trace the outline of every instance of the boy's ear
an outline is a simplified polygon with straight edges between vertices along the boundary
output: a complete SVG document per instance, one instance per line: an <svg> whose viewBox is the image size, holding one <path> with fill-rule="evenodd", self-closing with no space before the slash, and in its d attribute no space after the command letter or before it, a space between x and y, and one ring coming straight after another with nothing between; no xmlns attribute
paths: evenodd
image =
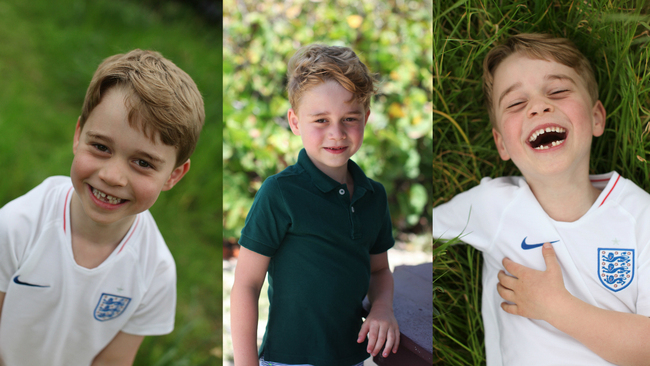
<svg viewBox="0 0 650 366"><path fill-rule="evenodd" d="M603 134L606 122L606 111L604 107L600 101L597 101L592 110L592 120L593 124L592 126L593 136L597 137Z"/></svg>
<svg viewBox="0 0 650 366"><path fill-rule="evenodd" d="M290 108L287 113L287 117L291 130L295 135L300 136L300 132L298 124L298 118L296 112L292 109L294 108Z"/></svg>
<svg viewBox="0 0 650 366"><path fill-rule="evenodd" d="M369 118L370 112L371 112L369 108L365 115L364 126L364 128Z"/></svg>
<svg viewBox="0 0 650 366"><path fill-rule="evenodd" d="M173 170L168 179L163 186L162 191L166 191L171 189L174 185L180 181L185 174L189 171L190 167L190 158L186 162Z"/></svg>
<svg viewBox="0 0 650 366"><path fill-rule="evenodd" d="M504 161L506 161L510 159L510 157L505 147L502 136L501 135L494 127L492 130L496 146L500 156Z"/></svg>
<svg viewBox="0 0 650 366"><path fill-rule="evenodd" d="M75 132L73 140L73 154L77 155L76 154L77 148L79 143L81 130L80 125L80 117L79 115L78 120L75 128Z"/></svg>

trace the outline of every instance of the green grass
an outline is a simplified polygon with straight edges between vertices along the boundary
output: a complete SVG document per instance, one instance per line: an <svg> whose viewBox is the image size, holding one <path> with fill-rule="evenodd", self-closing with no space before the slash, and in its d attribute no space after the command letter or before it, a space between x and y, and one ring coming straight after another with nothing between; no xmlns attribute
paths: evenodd
<svg viewBox="0 0 650 366"><path fill-rule="evenodd" d="M642 1L566 0L519 1L474 0L459 1L444 0L434 4L434 54L433 188L433 206L448 201L453 196L478 184L481 178L520 174L511 162L502 162L494 146L488 116L482 104L481 82L482 60L492 46L510 35L523 32L549 33L571 39L592 63L599 83L600 99L608 112L605 134L593 141L590 168L591 173L603 173L615 170L647 191L650 187L648 158L650 151L647 128L650 120L650 82L648 45L650 30L649 7ZM448 365L485 365L480 308L480 254L470 247L434 243L434 306L439 313L433 317L434 349L439 360L433 363Z"/></svg>
<svg viewBox="0 0 650 366"><path fill-rule="evenodd" d="M104 58L136 48L152 49L160 52L190 74L197 84L204 98L206 111L206 123L192 160L191 171L173 190L163 193L151 210L176 261L178 280L178 299L175 331L168 336L146 338L137 356L135 365L212 365L221 363L221 293L222 289L220 244L221 232L221 100L222 29L220 24L210 23L193 9L174 1L152 2L95 0L28 1L9 0L0 2L0 71L2 78L0 90L0 165L5 173L0 181L0 206L25 193L51 175L68 175L72 158L72 138L87 86L95 69Z"/></svg>

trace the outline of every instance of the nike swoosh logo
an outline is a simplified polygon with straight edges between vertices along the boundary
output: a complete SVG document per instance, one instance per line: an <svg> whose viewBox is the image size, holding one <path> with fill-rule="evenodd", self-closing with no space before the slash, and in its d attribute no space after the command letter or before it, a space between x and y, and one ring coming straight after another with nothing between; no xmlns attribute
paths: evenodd
<svg viewBox="0 0 650 366"><path fill-rule="evenodd" d="M44 288L49 288L50 286L39 285L23 282L18 279L19 277L20 276L16 276L15 278L14 276L13 282L17 284L26 286Z"/></svg>
<svg viewBox="0 0 650 366"><path fill-rule="evenodd" d="M527 250L528 250L543 246L544 243L534 244L527 244L526 241L527 237L525 237L522 242L521 247L522 249ZM550 242L552 244L560 241L558 240Z"/></svg>

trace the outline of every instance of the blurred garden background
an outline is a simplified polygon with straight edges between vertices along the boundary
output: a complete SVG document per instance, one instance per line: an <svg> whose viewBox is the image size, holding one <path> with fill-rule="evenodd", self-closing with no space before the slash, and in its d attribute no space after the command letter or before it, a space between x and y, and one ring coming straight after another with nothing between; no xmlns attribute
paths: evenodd
<svg viewBox="0 0 650 366"><path fill-rule="evenodd" d="M615 170L647 191L650 187L649 173L650 143L648 136L650 129L650 72L648 68L650 33L650 8L647 1L558 0L525 1L467 0L442 0L434 4L433 31L434 86L433 109L433 202L435 206L478 184L481 178L520 174L512 163L501 161L494 144L488 116L484 108L481 87L482 62L489 49L510 35L525 32L547 33L571 39L591 62L599 85L600 99L607 111L606 132L592 142L590 173L604 173ZM434 329L433 346L440 365L485 365L485 355L481 311L481 254L468 246L455 246L434 242Z"/></svg>
<svg viewBox="0 0 650 366"><path fill-rule="evenodd" d="M236 243L255 194L265 179L294 163L302 146L300 138L292 134L287 124L286 63L299 47L315 42L351 47L370 70L378 74L380 80L379 93L373 101L363 145L353 158L369 177L382 183L387 190L395 236L398 242L395 250L389 251L390 264L412 262L431 262L432 123L432 1L363 1L340 0L335 2L298 0L280 2L276 1L226 0L224 4L224 46L223 53L224 111L223 142L224 192L223 201L224 251L225 260L237 251ZM229 331L229 296L235 259L224 262L224 364L232 358ZM257 335L263 335L264 325L262 320ZM266 294L263 289L262 304Z"/></svg>
<svg viewBox="0 0 650 366"><path fill-rule="evenodd" d="M2 0L0 5L0 165L4 172L0 181L0 206L25 193L51 175L69 175L72 158L72 138L88 84L98 64L108 56L139 48L159 51L193 77L205 100L206 123L192 160L190 172L173 190L162 193L151 211L176 261L178 280L178 299L175 331L167 336L145 338L134 365L221 365L221 293L222 289L220 241L221 193L221 126L222 104L221 67L222 51L221 4L195 1L77 0Z"/></svg>

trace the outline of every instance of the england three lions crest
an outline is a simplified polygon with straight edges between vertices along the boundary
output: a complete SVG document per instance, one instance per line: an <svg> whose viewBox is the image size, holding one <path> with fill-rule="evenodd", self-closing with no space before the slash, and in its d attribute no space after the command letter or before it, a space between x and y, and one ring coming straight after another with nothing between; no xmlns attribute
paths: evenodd
<svg viewBox="0 0 650 366"><path fill-rule="evenodd" d="M608 289L615 292L621 291L630 285L634 278L634 270L635 266L634 249L606 248L598 248L599 265L599 269L598 273L601 283Z"/></svg>
<svg viewBox="0 0 650 366"><path fill-rule="evenodd" d="M130 298L126 297L103 293L100 298L94 312L94 317L99 321L105 321L110 320L116 318L122 314L127 307L130 302Z"/></svg>

